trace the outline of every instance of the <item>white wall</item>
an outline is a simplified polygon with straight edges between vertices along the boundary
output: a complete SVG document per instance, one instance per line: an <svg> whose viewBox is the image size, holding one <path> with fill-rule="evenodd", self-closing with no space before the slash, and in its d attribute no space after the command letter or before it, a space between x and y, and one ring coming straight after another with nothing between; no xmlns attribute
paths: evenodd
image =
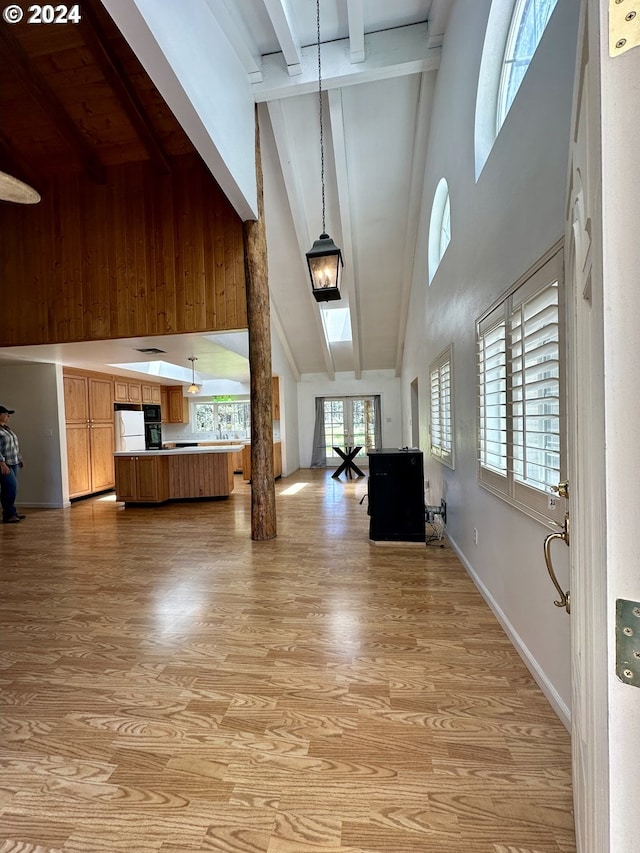
<svg viewBox="0 0 640 853"><path fill-rule="evenodd" d="M298 409L300 466L304 468L311 466L315 417L315 397L362 396L381 394L382 447L398 447L402 445L401 383L393 371L363 371L361 379L356 379L352 373L337 373L335 380L329 380L326 376L317 374L304 374L298 385Z"/></svg>
<svg viewBox="0 0 640 853"><path fill-rule="evenodd" d="M282 445L282 454L283 476L290 475L301 467L298 435L299 429L298 400L298 383L293 373L284 348L272 325L271 337L272 353L272 374L279 376L280 398L280 409L281 417L279 425L279 435Z"/></svg>
<svg viewBox="0 0 640 853"><path fill-rule="evenodd" d="M0 404L16 411L8 423L18 436L24 466L18 475L17 506L60 507L64 505L63 484L67 477L63 475L61 456L61 435L64 430L62 405L62 373L60 367L52 364L25 364L16 361L10 365L0 365Z"/></svg>
<svg viewBox="0 0 640 853"><path fill-rule="evenodd" d="M455 412L455 471L425 457L425 476L430 482L427 501L446 498L448 530L451 540L564 722L568 723L570 702L569 617L553 605L555 592L549 581L543 557L543 541L549 530L478 486L477 476L475 320L563 236L566 178L579 0L563 0L558 5L514 103L477 183L474 176L474 133L476 85L490 0L458 0L451 13L436 87L425 176L421 224L423 254L416 258L402 381L405 444L411 439L411 382L418 377L421 447L428 447L428 364L453 343L453 388ZM429 288L426 251L432 199L442 176L448 180L451 203L451 242ZM554 561L562 584L567 582L568 562L562 546L554 551ZM478 545L473 544L473 528L479 531Z"/></svg>

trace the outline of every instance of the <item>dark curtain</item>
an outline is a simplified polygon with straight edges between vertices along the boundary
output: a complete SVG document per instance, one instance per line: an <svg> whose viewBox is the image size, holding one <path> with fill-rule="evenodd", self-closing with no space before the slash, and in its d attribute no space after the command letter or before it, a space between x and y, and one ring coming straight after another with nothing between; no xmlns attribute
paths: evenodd
<svg viewBox="0 0 640 853"><path fill-rule="evenodd" d="M380 395L374 395L374 408L375 430L375 449L379 451L382 447L382 432L381 409L381 399Z"/></svg>
<svg viewBox="0 0 640 853"><path fill-rule="evenodd" d="M311 468L326 468L326 455L325 440L324 417L324 397L317 397L315 403L315 420L311 464Z"/></svg>

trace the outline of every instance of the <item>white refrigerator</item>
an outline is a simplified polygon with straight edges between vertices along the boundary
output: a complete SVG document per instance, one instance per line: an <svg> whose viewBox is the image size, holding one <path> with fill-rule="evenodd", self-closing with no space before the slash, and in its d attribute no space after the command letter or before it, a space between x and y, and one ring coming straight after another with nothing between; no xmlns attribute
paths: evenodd
<svg viewBox="0 0 640 853"><path fill-rule="evenodd" d="M143 411L119 410L115 412L115 446L116 452L123 452L140 450L144 450L146 446L145 441L145 433L144 416Z"/></svg>

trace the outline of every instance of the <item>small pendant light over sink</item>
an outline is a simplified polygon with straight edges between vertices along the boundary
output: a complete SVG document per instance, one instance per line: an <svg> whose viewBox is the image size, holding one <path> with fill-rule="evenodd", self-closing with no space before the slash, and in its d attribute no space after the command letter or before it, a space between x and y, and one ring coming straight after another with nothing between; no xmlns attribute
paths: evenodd
<svg viewBox="0 0 640 853"><path fill-rule="evenodd" d="M313 295L318 302L337 300L341 298L340 290L341 274L343 263L341 251L326 232L325 219L324 151L323 127L322 88L321 57L320 22L320 0L316 0L317 36L319 112L320 128L321 175L322 205L322 233L313 245L306 255L311 281Z"/></svg>
<svg viewBox="0 0 640 853"><path fill-rule="evenodd" d="M192 384L188 387L187 392L191 394L196 394L200 392L200 387L196 384L195 379L195 361L198 359L195 357L189 357L188 359L192 364Z"/></svg>

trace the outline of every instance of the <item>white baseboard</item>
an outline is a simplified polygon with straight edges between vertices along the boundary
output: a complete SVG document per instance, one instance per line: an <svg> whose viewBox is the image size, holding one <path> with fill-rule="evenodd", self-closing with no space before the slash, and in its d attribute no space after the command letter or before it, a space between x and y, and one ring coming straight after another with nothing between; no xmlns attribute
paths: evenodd
<svg viewBox="0 0 640 853"><path fill-rule="evenodd" d="M486 602L500 623L513 645L557 715L567 730L571 732L571 711L547 677L545 673L504 612L497 603L488 589L480 579L456 543L447 535L448 541Z"/></svg>

